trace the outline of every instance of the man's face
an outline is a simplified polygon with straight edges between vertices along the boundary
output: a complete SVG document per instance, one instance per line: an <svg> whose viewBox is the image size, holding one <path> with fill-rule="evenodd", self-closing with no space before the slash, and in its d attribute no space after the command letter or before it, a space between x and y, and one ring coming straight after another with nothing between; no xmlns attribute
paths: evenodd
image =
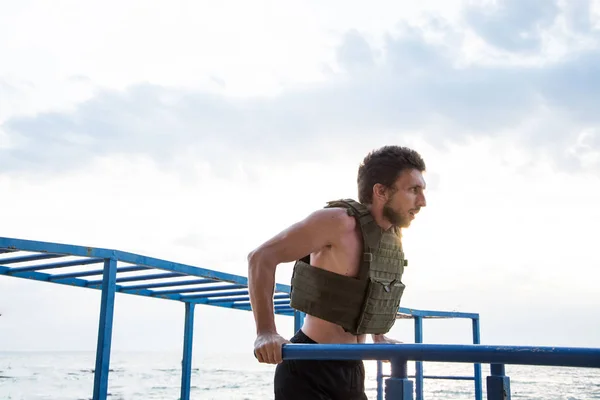
<svg viewBox="0 0 600 400"><path fill-rule="evenodd" d="M403 171L395 182L394 189L390 189L390 194L383 208L383 215L392 225L403 228L409 227L412 221L421 208L426 206L426 201L424 193L426 185L421 172L415 169Z"/></svg>

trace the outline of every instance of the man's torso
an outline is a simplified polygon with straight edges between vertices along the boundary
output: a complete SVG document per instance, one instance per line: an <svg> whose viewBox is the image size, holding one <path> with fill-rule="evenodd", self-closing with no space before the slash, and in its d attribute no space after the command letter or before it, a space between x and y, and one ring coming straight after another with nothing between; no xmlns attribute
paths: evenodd
<svg viewBox="0 0 600 400"><path fill-rule="evenodd" d="M310 263L313 267L320 268L339 274L354 277L358 275L361 255L363 251L362 236L357 222L355 229L344 234L335 240L334 244L323 248L319 251L311 254ZM318 343L364 343L365 339L365 335L361 335L357 336L347 332L340 326L311 315L306 315L302 331L309 337ZM347 216L352 219L355 217Z"/></svg>

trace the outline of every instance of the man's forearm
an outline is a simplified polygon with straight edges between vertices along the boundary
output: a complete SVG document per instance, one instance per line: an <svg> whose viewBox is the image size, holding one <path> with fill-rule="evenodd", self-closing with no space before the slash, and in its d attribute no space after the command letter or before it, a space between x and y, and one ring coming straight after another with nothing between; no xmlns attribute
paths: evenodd
<svg viewBox="0 0 600 400"><path fill-rule="evenodd" d="M274 318L273 299L275 280L275 266L265 265L255 256L250 256L248 270L249 296L255 320L257 334L277 332Z"/></svg>

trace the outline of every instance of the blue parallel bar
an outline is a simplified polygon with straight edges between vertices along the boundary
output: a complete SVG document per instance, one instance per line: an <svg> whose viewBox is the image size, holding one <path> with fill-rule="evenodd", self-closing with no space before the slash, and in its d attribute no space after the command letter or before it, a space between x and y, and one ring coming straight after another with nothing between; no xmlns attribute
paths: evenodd
<svg viewBox="0 0 600 400"><path fill-rule="evenodd" d="M416 400L423 400L423 365L421 361L415 361L415 370L416 374L415 386ZM415 343L423 343L423 317L419 316L414 316L415 332Z"/></svg>
<svg viewBox="0 0 600 400"><path fill-rule="evenodd" d="M480 363L474 363L474 374L475 396L475 400L483 400L482 377L482 371ZM472 318L473 344L480 344L480 322L479 318Z"/></svg>
<svg viewBox="0 0 600 400"><path fill-rule="evenodd" d="M52 274L49 281L53 281L68 278L76 278L85 277L89 276L102 275L104 270L102 269L96 269L98 270L85 271L81 271L68 273L58 274ZM146 269L146 267L136 266L130 266L126 267L122 267L117 269L117 273L132 272ZM94 261L98 259L90 259L85 262L76 265L92 264L99 262L103 260Z"/></svg>
<svg viewBox="0 0 600 400"><path fill-rule="evenodd" d="M181 394L181 400L190 400L191 388L192 353L194 324L194 315L195 303L185 303L185 316L184 333L183 352L182 371Z"/></svg>
<svg viewBox="0 0 600 400"><path fill-rule="evenodd" d="M196 284L200 284L213 283L217 281L210 279L195 279L193 280L176 281L164 282L152 283L148 284L132 285L124 286L122 291L125 292L132 290L158 288L176 286L184 286Z"/></svg>
<svg viewBox="0 0 600 400"><path fill-rule="evenodd" d="M282 349L283 359L311 359L315 360L332 359L341 359L388 360L392 358L400 358L408 360L438 362L476 363L534 365L600 368L600 348L566 347L505 346L479 345L404 344L353 344L349 345L341 344L336 345L326 344L298 344L284 344Z"/></svg>
<svg viewBox="0 0 600 400"><path fill-rule="evenodd" d="M176 273L163 273L159 274L141 275L137 276L121 277L117 278L116 282L118 283L138 281L144 280L159 279L175 277L179 277L183 275ZM101 279L94 281L89 281L88 285L91 286L97 285L102 283ZM146 268L140 267L146 269Z"/></svg>
<svg viewBox="0 0 600 400"><path fill-rule="evenodd" d="M30 266L17 267L11 268L8 274L19 272L39 271L43 270L75 266L86 265L105 262L103 259L83 259L81 260L75 260L45 264L36 265Z"/></svg>
<svg viewBox="0 0 600 400"><path fill-rule="evenodd" d="M37 254L22 256L13 257L9 258L1 259L0 262L2 265L6 265L14 263L19 263L24 262L41 260L55 258L64 257L64 255L60 254L42 253L44 254Z"/></svg>
<svg viewBox="0 0 600 400"><path fill-rule="evenodd" d="M155 291L155 293L160 294L185 293L202 292L211 291L215 291L233 289L238 289L246 287L245 285L228 284L226 285L214 285L196 288L178 289L172 289L159 291Z"/></svg>
<svg viewBox="0 0 600 400"><path fill-rule="evenodd" d="M116 284L117 262L113 258L105 260L101 297L101 305L98 332L98 336L94 377L93 400L107 400L110 358L114 308L114 304L116 289Z"/></svg>
<svg viewBox="0 0 600 400"><path fill-rule="evenodd" d="M247 289L245 290L238 290L224 291L217 293L211 293L195 294L182 296L182 299L198 299L216 297L224 297L229 296L244 295L248 296L248 291Z"/></svg>
<svg viewBox="0 0 600 400"><path fill-rule="evenodd" d="M217 298L213 299L209 299L207 300L207 304L221 303L226 303L230 302L233 303L237 301L245 301L249 300L249 296L247 294L246 296L242 296L228 297L224 296Z"/></svg>
<svg viewBox="0 0 600 400"><path fill-rule="evenodd" d="M505 374L505 366L502 364L492 364L490 369L491 375L487 377L487 400L511 400L510 386L510 382L509 378Z"/></svg>

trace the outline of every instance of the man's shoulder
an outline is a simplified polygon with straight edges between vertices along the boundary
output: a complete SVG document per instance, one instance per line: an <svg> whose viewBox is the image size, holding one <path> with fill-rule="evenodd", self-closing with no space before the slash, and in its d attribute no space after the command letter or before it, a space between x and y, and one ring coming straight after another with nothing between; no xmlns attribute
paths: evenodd
<svg viewBox="0 0 600 400"><path fill-rule="evenodd" d="M316 222L320 224L325 224L333 227L342 232L353 231L356 227L357 222L354 216L350 215L347 209L342 207L334 206L316 210L312 215Z"/></svg>

